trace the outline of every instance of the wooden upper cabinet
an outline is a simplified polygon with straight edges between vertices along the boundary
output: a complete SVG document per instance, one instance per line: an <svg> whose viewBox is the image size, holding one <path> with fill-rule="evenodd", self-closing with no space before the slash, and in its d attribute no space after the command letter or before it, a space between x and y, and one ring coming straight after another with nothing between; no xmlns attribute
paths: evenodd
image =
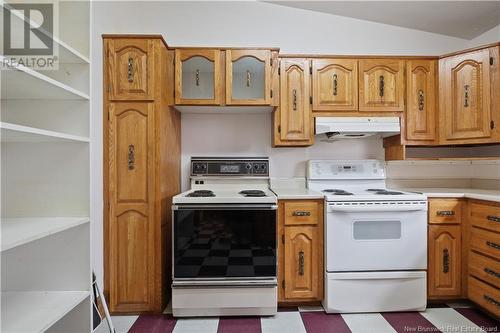
<svg viewBox="0 0 500 333"><path fill-rule="evenodd" d="M217 49L176 49L175 60L175 104L200 105L220 105L222 100L222 78L221 72L222 68L221 59L221 52Z"/></svg>
<svg viewBox="0 0 500 333"><path fill-rule="evenodd" d="M312 75L313 85L312 89L313 105L313 110L324 111L358 111L358 61L353 59L314 59L312 62Z"/></svg>
<svg viewBox="0 0 500 333"><path fill-rule="evenodd" d="M280 140L284 141L303 142L311 142L313 133L312 128L313 122L310 101L310 85L309 60L305 59L287 59L281 59L280 68L281 73L280 80L280 94L281 104L280 108L279 131Z"/></svg>
<svg viewBox="0 0 500 333"><path fill-rule="evenodd" d="M490 70L490 48L458 55L440 60L440 103L441 115L440 122L442 143L472 143L489 142L492 135L491 124L492 119L491 106L492 98ZM498 51L498 47L492 49Z"/></svg>
<svg viewBox="0 0 500 333"><path fill-rule="evenodd" d="M359 62L359 111L404 111L404 93L405 89L404 80L404 61L396 59L361 59Z"/></svg>
<svg viewBox="0 0 500 333"><path fill-rule="evenodd" d="M272 96L271 87L271 50L226 50L226 105L270 105Z"/></svg>
<svg viewBox="0 0 500 333"><path fill-rule="evenodd" d="M108 73L107 77L109 81L106 83L110 100L153 100L154 69L155 63L153 55L154 53L154 41L142 39L125 38L123 39L106 39L105 44L106 52L108 63L107 69Z"/></svg>
<svg viewBox="0 0 500 333"><path fill-rule="evenodd" d="M461 228L457 225L429 225L429 231L428 242L429 246L428 255L428 294L429 298L458 297L461 295Z"/></svg>
<svg viewBox="0 0 500 333"><path fill-rule="evenodd" d="M407 107L405 116L406 138L409 141L433 141L437 139L436 133L437 131L436 120L438 116L437 93L437 82L436 78L437 60L408 60L406 63L406 77Z"/></svg>

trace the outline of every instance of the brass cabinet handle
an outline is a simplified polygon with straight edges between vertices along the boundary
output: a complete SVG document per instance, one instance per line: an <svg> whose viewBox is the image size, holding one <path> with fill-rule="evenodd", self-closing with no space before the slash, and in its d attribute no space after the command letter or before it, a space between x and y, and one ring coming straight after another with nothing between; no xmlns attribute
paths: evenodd
<svg viewBox="0 0 500 333"><path fill-rule="evenodd" d="M485 269L484 267L484 272L497 278L500 278L500 273L497 272L493 270L486 267Z"/></svg>
<svg viewBox="0 0 500 333"><path fill-rule="evenodd" d="M418 92L418 107L419 111L423 111L424 109L424 94L423 90L420 89Z"/></svg>
<svg viewBox="0 0 500 333"><path fill-rule="evenodd" d="M128 168L129 170L133 170L135 167L135 146L132 144L131 143L128 147Z"/></svg>
<svg viewBox="0 0 500 333"><path fill-rule="evenodd" d="M333 74L333 95L336 96L337 96L338 90L338 78L337 74Z"/></svg>
<svg viewBox="0 0 500 333"><path fill-rule="evenodd" d="M293 110L296 111L297 109L297 93L296 89L293 89L292 93L293 97Z"/></svg>
<svg viewBox="0 0 500 333"><path fill-rule="evenodd" d="M199 86L200 84L199 79L200 81L200 72L198 68L196 71L195 78L195 82L196 86Z"/></svg>
<svg viewBox="0 0 500 333"><path fill-rule="evenodd" d="M448 249L444 249L443 252L443 273L447 273L449 272L450 260L450 256L449 251Z"/></svg>
<svg viewBox="0 0 500 333"><path fill-rule="evenodd" d="M301 251L299 253L299 259L298 257L299 263L299 275L303 276L304 274L304 253L305 252Z"/></svg>
<svg viewBox="0 0 500 333"><path fill-rule="evenodd" d="M498 250L500 249L500 245L493 242L487 241L486 244L488 246Z"/></svg>
<svg viewBox="0 0 500 333"><path fill-rule="evenodd" d="M251 74L249 70L247 70L246 73L246 86L249 87L250 87L251 83Z"/></svg>
<svg viewBox="0 0 500 333"><path fill-rule="evenodd" d="M470 86L468 85L464 85L464 107L469 107L469 90Z"/></svg>
<svg viewBox="0 0 500 333"><path fill-rule="evenodd" d="M500 217L491 215L488 215L487 218L487 220L495 222L500 222Z"/></svg>
<svg viewBox="0 0 500 333"><path fill-rule="evenodd" d="M484 294L483 297L487 302L493 304L497 306L500 306L500 302L494 299L494 298Z"/></svg>
<svg viewBox="0 0 500 333"><path fill-rule="evenodd" d="M436 214L438 216L453 216L455 215L454 211L437 211Z"/></svg>
<svg viewBox="0 0 500 333"><path fill-rule="evenodd" d="M295 211L291 214L294 216L311 216L311 212L307 211Z"/></svg>
<svg viewBox="0 0 500 333"><path fill-rule="evenodd" d="M379 96L382 97L384 96L384 90L385 86L384 77L383 75L380 75L379 80Z"/></svg>
<svg viewBox="0 0 500 333"><path fill-rule="evenodd" d="M133 82L133 59L134 58L130 57L128 59L128 69L127 74L128 78L128 82Z"/></svg>

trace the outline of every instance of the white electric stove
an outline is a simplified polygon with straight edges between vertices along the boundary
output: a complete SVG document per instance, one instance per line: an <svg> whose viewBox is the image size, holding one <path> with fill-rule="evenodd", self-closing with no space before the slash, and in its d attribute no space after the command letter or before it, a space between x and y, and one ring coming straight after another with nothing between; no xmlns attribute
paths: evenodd
<svg viewBox="0 0 500 333"><path fill-rule="evenodd" d="M325 196L325 294L323 305L327 312L341 313L358 312L417 311L425 309L426 305L427 231L427 201L425 195L400 191L385 188L385 163L375 160L310 160L308 164L307 184L310 189L322 192Z"/></svg>
<svg viewBox="0 0 500 333"><path fill-rule="evenodd" d="M191 189L178 195L173 198L173 262L172 307L174 316L268 315L274 315L277 311L276 219L277 197L269 188L269 158L236 158L204 157L191 159Z"/></svg>

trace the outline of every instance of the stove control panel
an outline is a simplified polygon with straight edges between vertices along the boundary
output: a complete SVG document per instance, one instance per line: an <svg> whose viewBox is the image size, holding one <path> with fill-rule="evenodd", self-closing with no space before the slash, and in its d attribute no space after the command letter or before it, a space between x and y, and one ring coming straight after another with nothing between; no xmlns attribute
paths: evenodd
<svg viewBox="0 0 500 333"><path fill-rule="evenodd" d="M248 176L269 177L269 158L191 158L191 176Z"/></svg>
<svg viewBox="0 0 500 333"><path fill-rule="evenodd" d="M308 179L385 179L385 169L382 161L374 160L308 160Z"/></svg>

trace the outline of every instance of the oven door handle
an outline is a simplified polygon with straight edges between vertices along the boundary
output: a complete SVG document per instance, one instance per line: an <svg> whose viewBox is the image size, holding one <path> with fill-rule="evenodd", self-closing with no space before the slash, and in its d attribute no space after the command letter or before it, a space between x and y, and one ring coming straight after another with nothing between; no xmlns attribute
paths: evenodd
<svg viewBox="0 0 500 333"><path fill-rule="evenodd" d="M172 206L172 210L222 210L220 209L227 210L277 210L277 204L208 204L174 204Z"/></svg>
<svg viewBox="0 0 500 333"><path fill-rule="evenodd" d="M334 205L328 204L328 212L404 212L419 211L423 211L427 210L427 204L400 204L402 205L394 204L374 204L352 205Z"/></svg>
<svg viewBox="0 0 500 333"><path fill-rule="evenodd" d="M263 287L272 288L277 286L277 279L270 279L268 280L241 280L237 281L233 280L200 280L178 281L174 280L172 283L172 288L230 288L234 287L247 288Z"/></svg>

